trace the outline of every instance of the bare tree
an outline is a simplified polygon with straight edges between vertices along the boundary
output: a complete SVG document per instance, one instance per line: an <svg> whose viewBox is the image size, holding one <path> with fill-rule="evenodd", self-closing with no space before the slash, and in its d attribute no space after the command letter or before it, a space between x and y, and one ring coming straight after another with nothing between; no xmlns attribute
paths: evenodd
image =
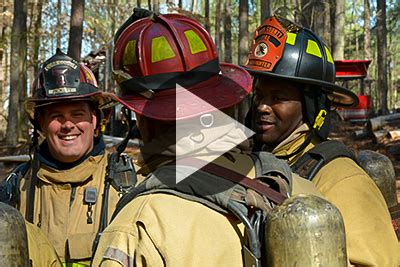
<svg viewBox="0 0 400 267"><path fill-rule="evenodd" d="M35 21L34 28L33 52L33 63L34 75L38 74L39 62L39 57L40 37L41 28L42 12L43 0L38 0L36 11L37 16ZM57 42L59 37L57 35Z"/></svg>
<svg viewBox="0 0 400 267"><path fill-rule="evenodd" d="M387 113L388 109L387 100L388 87L387 76L388 72L387 71L387 42L386 13L386 4L385 0L377 0L377 15L376 13L377 21L377 26L376 30L377 36L377 58L378 80L377 84L380 95L380 108L383 114Z"/></svg>
<svg viewBox="0 0 400 267"><path fill-rule="evenodd" d="M21 110L19 105L20 97L26 89L26 64L27 42L27 1L23 0L14 0L14 7L13 30L11 38L11 62L10 85L9 110L6 137L6 142L12 146L16 146L18 139L19 120L21 115L20 110Z"/></svg>
<svg viewBox="0 0 400 267"><path fill-rule="evenodd" d="M222 18L221 11L222 0L216 0L216 8L215 27L215 44L217 48L219 58L223 57L222 56L222 50L221 48L222 44L221 25Z"/></svg>
<svg viewBox="0 0 400 267"><path fill-rule="evenodd" d="M62 26L61 9L61 0L57 0L57 18L56 35L56 44L57 48L61 48L61 36Z"/></svg>
<svg viewBox="0 0 400 267"><path fill-rule="evenodd" d="M210 14L210 0L206 0L204 1L205 9L205 27L208 32L210 32L210 18L209 20Z"/></svg>
<svg viewBox="0 0 400 267"><path fill-rule="evenodd" d="M69 34L68 55L75 59L79 61L81 52L82 42L83 29L84 11L84 4L85 4L84 0L72 0L71 11L70 30Z"/></svg>
<svg viewBox="0 0 400 267"><path fill-rule="evenodd" d="M371 36L370 15L370 1L368 0L364 0L364 58L366 59L370 59L372 58L371 53Z"/></svg>
<svg viewBox="0 0 400 267"><path fill-rule="evenodd" d="M248 27L249 23L248 14L248 1L246 0L239 0L239 36L238 57L238 64L244 64L247 57L249 46L249 36Z"/></svg>
<svg viewBox="0 0 400 267"><path fill-rule="evenodd" d="M331 29L332 29L331 35L332 47L332 52L334 59L344 59L344 52L345 36L344 32L345 22L345 4L344 0L335 0L334 2L334 6L332 7L334 11L332 16L333 20L331 20L332 25Z"/></svg>
<svg viewBox="0 0 400 267"><path fill-rule="evenodd" d="M260 0L261 18L261 24L262 24L264 20L272 15L272 0Z"/></svg>
<svg viewBox="0 0 400 267"><path fill-rule="evenodd" d="M158 0L153 0L153 11L158 13L160 10L160 1Z"/></svg>
<svg viewBox="0 0 400 267"><path fill-rule="evenodd" d="M239 35L238 58L238 65L244 64L247 58L249 47L249 37L248 26L249 22L248 13L248 0L239 0ZM249 102L245 100L240 103L238 109L238 113L237 118L239 122L244 123L245 118L246 114L249 109Z"/></svg>
<svg viewBox="0 0 400 267"><path fill-rule="evenodd" d="M224 11L224 61L227 62L232 62L232 43L231 22L231 4L230 0L225 0Z"/></svg>

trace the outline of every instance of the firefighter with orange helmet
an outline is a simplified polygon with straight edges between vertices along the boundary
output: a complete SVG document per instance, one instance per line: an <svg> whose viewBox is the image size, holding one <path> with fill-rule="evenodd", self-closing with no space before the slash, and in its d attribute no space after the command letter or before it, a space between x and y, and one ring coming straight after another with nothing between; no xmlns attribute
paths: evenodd
<svg viewBox="0 0 400 267"><path fill-rule="evenodd" d="M247 62L244 66L254 77L254 94L252 106L246 121L256 133L255 138L256 150L269 151L288 162L293 171L312 181L320 192L331 202L338 207L343 216L346 232L348 256L351 264L374 266L396 266L400 265L396 237L391 225L389 213L382 194L371 179L353 159L352 153L340 142L328 140L330 124L330 106L348 106L357 105L358 99L353 92L334 84L335 72L334 61L328 48L312 31L280 17L273 16L266 19L255 32L252 40Z"/></svg>
<svg viewBox="0 0 400 267"><path fill-rule="evenodd" d="M8 180L11 184L19 186L19 193L8 196L8 203L16 205L28 221L38 226L48 238L63 263L75 266L89 266L92 253L93 244L98 234L106 226L119 199L122 187L114 185L118 177L110 175L109 169L115 170L110 154L105 149L105 145L99 128L104 117L101 108L108 107L116 103L110 94L102 92L98 89L95 76L87 66L79 63L59 50L54 55L44 62L33 85L33 95L25 100L25 110L34 126L33 141L34 156L32 161L16 169ZM38 137L39 133L45 138L39 143Z"/></svg>

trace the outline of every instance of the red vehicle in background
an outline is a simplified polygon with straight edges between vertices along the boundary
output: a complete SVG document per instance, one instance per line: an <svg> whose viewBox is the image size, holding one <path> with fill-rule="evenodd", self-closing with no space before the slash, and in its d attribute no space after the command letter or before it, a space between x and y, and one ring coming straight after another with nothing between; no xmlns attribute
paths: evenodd
<svg viewBox="0 0 400 267"><path fill-rule="evenodd" d="M371 60L335 60L336 74L336 81L340 82L344 82L352 80L360 79L362 88L360 92L364 92L364 80L367 76L367 71ZM337 108L336 110L340 118L344 120L349 120L355 122L365 122L370 118L373 113L373 102L371 96L361 93L357 95L359 99L359 104L357 107L349 108Z"/></svg>

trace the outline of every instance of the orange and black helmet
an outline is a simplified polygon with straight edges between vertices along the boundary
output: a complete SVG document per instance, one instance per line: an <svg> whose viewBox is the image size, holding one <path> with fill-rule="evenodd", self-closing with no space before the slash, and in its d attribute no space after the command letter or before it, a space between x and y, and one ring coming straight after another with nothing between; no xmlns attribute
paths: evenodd
<svg viewBox="0 0 400 267"><path fill-rule="evenodd" d="M310 30L280 17L273 16L266 19L262 25L258 27L254 34L245 68L254 75L263 75L285 79L298 83L316 85L317 90L322 90L326 93L329 100L334 104L338 106L353 106L358 104L358 98L354 93L347 89L335 84L335 67L333 58L327 46Z"/></svg>
<svg viewBox="0 0 400 267"><path fill-rule="evenodd" d="M105 93L98 89L96 78L90 69L83 64L79 63L57 49L56 54L44 62L32 86L32 96L26 99L24 106L29 118L33 122L35 119L35 113L37 108L61 101L85 100L93 102L96 108L102 108L116 103L111 94Z"/></svg>
<svg viewBox="0 0 400 267"><path fill-rule="evenodd" d="M154 14L150 16L124 24L115 41L115 48L113 56L113 75L119 85L118 97L123 104L137 113L155 119L169 121L191 118L218 109L222 109L235 105L245 98L251 91L251 76L243 69L232 64L219 62L215 46L209 33L196 21L183 15L173 14L159 15ZM205 101L210 105L203 105ZM200 98L204 101L196 101Z"/></svg>

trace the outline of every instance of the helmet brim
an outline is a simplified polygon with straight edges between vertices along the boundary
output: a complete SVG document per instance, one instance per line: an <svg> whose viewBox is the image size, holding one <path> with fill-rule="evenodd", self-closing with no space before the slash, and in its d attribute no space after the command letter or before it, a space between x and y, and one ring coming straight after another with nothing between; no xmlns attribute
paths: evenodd
<svg viewBox="0 0 400 267"><path fill-rule="evenodd" d="M273 72L269 72L254 70L248 67L242 66L247 71L254 76L255 75L267 76L270 77L284 79L298 83L315 85L320 86L321 90L325 91L329 99L333 104L337 106L350 107L355 107L359 104L359 100L356 94L349 90L333 83L307 78L299 77L288 76L274 73Z"/></svg>
<svg viewBox="0 0 400 267"><path fill-rule="evenodd" d="M38 108L50 105L61 102L78 101L90 101L94 103L100 109L107 109L119 103L119 102L113 94L105 92L98 91L94 92L77 96L78 95L66 96L54 97L50 99L49 98L45 99L41 99L30 97L27 98L24 103L24 109L32 123L35 117L35 110Z"/></svg>
<svg viewBox="0 0 400 267"><path fill-rule="evenodd" d="M151 100L139 95L124 95L118 96L119 102L131 110L141 115L158 120L167 121L171 121L187 119L206 113L230 107L242 101L251 91L252 79L248 72L238 66L227 63L220 63L221 70L221 74L202 82L186 88L177 90L176 88L166 89L156 93Z"/></svg>

